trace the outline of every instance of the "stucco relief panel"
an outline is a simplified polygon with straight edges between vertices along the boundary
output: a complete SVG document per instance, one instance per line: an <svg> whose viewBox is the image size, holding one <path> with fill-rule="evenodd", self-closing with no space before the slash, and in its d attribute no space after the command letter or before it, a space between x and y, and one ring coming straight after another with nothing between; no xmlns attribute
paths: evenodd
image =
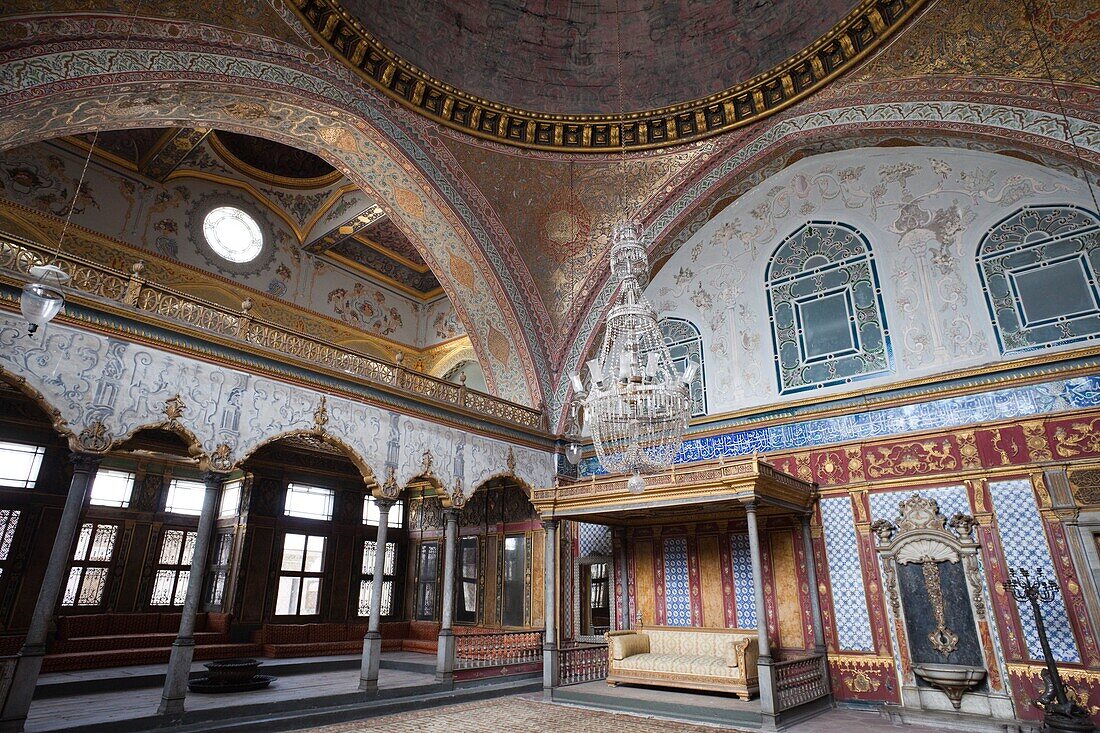
<svg viewBox="0 0 1100 733"><path fill-rule="evenodd" d="M1021 206L1049 201L1088 202L1080 181L1034 164L985 153L937 148L852 150L806 158L775 175L734 202L692 236L665 265L646 291L661 313L691 318L703 331L709 380L724 387L715 393L711 413L773 401L779 393L771 367L774 359L768 333L763 268L782 239L809 221L836 221L855 227L867 235L883 276L882 294L897 360L895 376L871 377L869 383L920 375L999 360L989 316L983 305L975 257L979 239L991 224Z"/></svg>
<svg viewBox="0 0 1100 733"><path fill-rule="evenodd" d="M99 425L110 440L121 440L143 427L162 424L169 418L164 404L179 394L184 406L176 422L195 437L208 456L224 453L226 461L233 464L276 436L303 431L321 431L354 450L380 483L386 478L392 412L339 397L325 396L312 390L52 323L35 336L27 335L25 321L4 313L0 317L0 368L12 375L23 378L57 409L74 435ZM424 472L424 452L430 452L432 473L450 491L456 484L455 477L510 473L532 486L549 486L553 479L554 461L552 454L516 447L417 418L399 416L397 477L401 486ZM469 494L477 484L463 480L464 491Z"/></svg>

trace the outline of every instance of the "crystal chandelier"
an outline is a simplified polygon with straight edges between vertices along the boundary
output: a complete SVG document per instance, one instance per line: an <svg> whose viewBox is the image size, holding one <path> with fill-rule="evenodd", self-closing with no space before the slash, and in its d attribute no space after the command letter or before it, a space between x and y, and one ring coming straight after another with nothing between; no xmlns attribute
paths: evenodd
<svg viewBox="0 0 1100 733"><path fill-rule="evenodd" d="M597 357L587 362L589 381L587 390L580 375L573 372L570 377L574 391L574 425L577 429L582 420L588 422L599 461L608 472L629 473L628 490L632 493L643 492L645 484L641 474L662 470L670 466L681 444L691 409L690 384L699 365L689 362L683 374L677 374L658 324L656 312L643 294L642 289L648 276L648 256L637 225L623 224L616 229L610 254L612 280L620 282L617 299L608 314L603 341ZM575 443L567 448L567 458L576 464L580 457L579 447Z"/></svg>

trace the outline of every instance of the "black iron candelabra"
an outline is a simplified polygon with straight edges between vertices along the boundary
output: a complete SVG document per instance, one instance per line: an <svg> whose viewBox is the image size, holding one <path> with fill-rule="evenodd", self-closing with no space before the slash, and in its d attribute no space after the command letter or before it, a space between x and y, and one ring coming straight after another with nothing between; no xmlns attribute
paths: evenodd
<svg viewBox="0 0 1100 733"><path fill-rule="evenodd" d="M1094 731L1088 711L1069 698L1053 657L1040 606L1051 603L1060 592L1057 582L1045 577L1044 570L1040 567L1031 572L1022 568L1009 568L1009 580L1002 585L1019 602L1028 601L1031 607L1046 666L1047 689L1037 702L1044 710L1044 730L1060 733L1077 733Z"/></svg>

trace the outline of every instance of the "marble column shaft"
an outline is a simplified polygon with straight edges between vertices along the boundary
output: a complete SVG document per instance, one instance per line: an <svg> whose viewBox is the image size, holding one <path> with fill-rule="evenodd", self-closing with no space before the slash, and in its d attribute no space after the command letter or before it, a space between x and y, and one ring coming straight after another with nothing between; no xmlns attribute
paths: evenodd
<svg viewBox="0 0 1100 733"><path fill-rule="evenodd" d="M441 624L438 643L436 677L437 681L448 681L452 680L455 661L455 641L453 633L453 625L455 598L455 582L458 533L458 521L461 510L454 508L444 509L445 533L444 571L442 595Z"/></svg>
<svg viewBox="0 0 1100 733"><path fill-rule="evenodd" d="M0 717L0 731L22 731L31 703L45 654L50 625L71 557L73 541L80 523L83 504L100 461L100 456L86 453L75 453L70 456L73 467L73 474L24 644L20 651Z"/></svg>
<svg viewBox="0 0 1100 733"><path fill-rule="evenodd" d="M195 543L178 635L172 646L167 673L158 712L162 714L177 714L183 712L195 643L193 638L196 616L201 604L205 573L220 493L225 475L211 472L204 475L205 495L197 530Z"/></svg>
<svg viewBox="0 0 1100 733"><path fill-rule="evenodd" d="M371 594L369 601L369 615L368 630L364 640L359 689L368 692L377 692L380 665L381 641L380 627L382 592L383 587L389 512L395 502L378 498L375 503L379 511L379 517L375 542L375 553Z"/></svg>
<svg viewBox="0 0 1100 733"><path fill-rule="evenodd" d="M758 667L761 711L765 718L765 724L774 728L777 709L776 695L767 625L767 615L763 582L762 561L755 503L746 504L747 525L753 576L754 595L757 612L757 627L759 658Z"/></svg>
<svg viewBox="0 0 1100 733"><path fill-rule="evenodd" d="M557 536L560 520L547 520L542 522L545 533L544 580L545 622L543 653L543 687L546 694L559 683L559 661L557 647L557 619L558 611L556 578L558 573L557 562Z"/></svg>

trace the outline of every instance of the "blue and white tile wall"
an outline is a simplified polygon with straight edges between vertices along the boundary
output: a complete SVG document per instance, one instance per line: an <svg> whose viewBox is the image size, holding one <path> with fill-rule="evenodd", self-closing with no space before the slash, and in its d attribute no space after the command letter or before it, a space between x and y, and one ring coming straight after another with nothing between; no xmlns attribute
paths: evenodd
<svg viewBox="0 0 1100 733"><path fill-rule="evenodd" d="M899 516L898 505L916 493L923 497L935 500L942 515L949 519L956 513L972 514L965 486L958 486L924 488L917 490L905 490L870 494L871 519L886 519L892 522Z"/></svg>
<svg viewBox="0 0 1100 733"><path fill-rule="evenodd" d="M612 545L611 530L609 526L587 523L579 523L579 557L602 556L610 556L612 552Z"/></svg>
<svg viewBox="0 0 1100 733"><path fill-rule="evenodd" d="M820 502L835 621L840 649L844 651L874 651L874 647L855 528L851 500L845 496L824 499Z"/></svg>
<svg viewBox="0 0 1100 733"><path fill-rule="evenodd" d="M730 538L731 563L733 572L736 619L738 628L757 628L757 616L754 589L753 571L748 534L733 534Z"/></svg>
<svg viewBox="0 0 1100 733"><path fill-rule="evenodd" d="M691 610L691 599L687 542L686 537L665 538L663 546L665 589L666 621L667 626L692 626Z"/></svg>
<svg viewBox="0 0 1100 733"><path fill-rule="evenodd" d="M1029 570L1041 566L1049 577L1054 577L1055 571L1031 482L1026 478L1004 481L990 481L989 486L1006 561L1009 568L1025 567ZM1080 656L1060 593L1054 601L1043 607L1044 617L1052 652L1058 662L1080 662ZM1030 604L1019 604L1019 614L1030 657L1041 660L1043 656Z"/></svg>
<svg viewBox="0 0 1100 733"><path fill-rule="evenodd" d="M814 446L878 438L927 430L954 428L980 422L1023 418L1067 410L1100 407L1100 375L1009 388L981 393L859 413L790 423L685 440L675 460L676 464L778 451L800 449ZM594 456L581 463L581 475L607 473Z"/></svg>

